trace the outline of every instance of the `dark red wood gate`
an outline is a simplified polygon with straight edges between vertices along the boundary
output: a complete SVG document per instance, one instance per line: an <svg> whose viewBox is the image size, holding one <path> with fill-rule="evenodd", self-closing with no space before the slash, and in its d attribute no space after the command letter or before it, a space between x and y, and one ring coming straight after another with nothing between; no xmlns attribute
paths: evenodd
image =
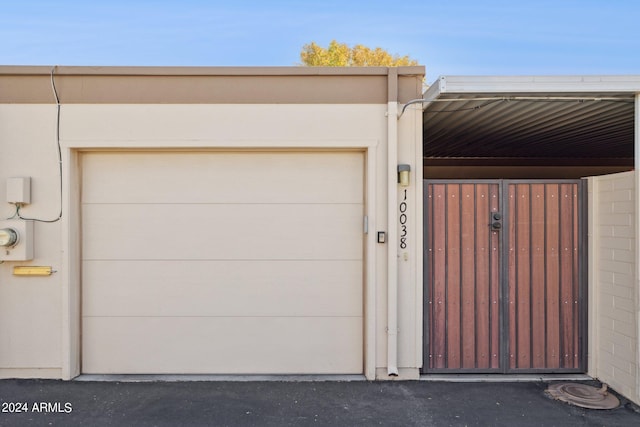
<svg viewBox="0 0 640 427"><path fill-rule="evenodd" d="M501 373L524 372L583 372L585 368L585 344L582 339L586 325L583 264L583 183L578 181L425 181L425 358L423 371L428 372L492 372Z"/></svg>

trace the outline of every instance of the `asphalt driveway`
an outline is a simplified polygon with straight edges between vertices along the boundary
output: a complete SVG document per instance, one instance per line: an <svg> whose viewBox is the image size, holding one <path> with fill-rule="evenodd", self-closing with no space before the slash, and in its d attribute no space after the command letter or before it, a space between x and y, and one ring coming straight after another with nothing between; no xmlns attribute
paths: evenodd
<svg viewBox="0 0 640 427"><path fill-rule="evenodd" d="M397 382L335 381L301 382L262 381L250 382L101 382L38 380L0 380L0 426L313 426L599 426L640 426L640 413L636 406L623 399L621 406L613 410L592 410L579 408L548 398L544 392L549 384L541 382L516 383L460 383L415 381Z"/></svg>

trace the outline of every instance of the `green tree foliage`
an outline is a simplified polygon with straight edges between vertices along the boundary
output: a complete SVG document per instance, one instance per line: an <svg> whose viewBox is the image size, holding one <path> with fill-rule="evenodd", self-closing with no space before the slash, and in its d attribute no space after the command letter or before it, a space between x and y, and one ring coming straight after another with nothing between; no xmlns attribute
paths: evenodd
<svg viewBox="0 0 640 427"><path fill-rule="evenodd" d="M340 67L351 66L387 66L389 67L418 65L418 62L407 55L404 56L394 55L379 47L372 49L360 44L350 47L346 44L332 40L327 48L322 47L314 42L304 45L300 54L302 65L307 66L336 66Z"/></svg>

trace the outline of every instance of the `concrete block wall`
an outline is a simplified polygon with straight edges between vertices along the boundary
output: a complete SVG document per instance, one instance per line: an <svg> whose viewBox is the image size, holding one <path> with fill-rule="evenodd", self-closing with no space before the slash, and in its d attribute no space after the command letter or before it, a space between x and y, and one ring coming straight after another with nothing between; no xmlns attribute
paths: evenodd
<svg viewBox="0 0 640 427"><path fill-rule="evenodd" d="M635 171L590 178L590 285L590 348L589 373L636 403L640 403L640 391L638 385L639 374L638 333L638 291L636 281L637 257L635 235Z"/></svg>

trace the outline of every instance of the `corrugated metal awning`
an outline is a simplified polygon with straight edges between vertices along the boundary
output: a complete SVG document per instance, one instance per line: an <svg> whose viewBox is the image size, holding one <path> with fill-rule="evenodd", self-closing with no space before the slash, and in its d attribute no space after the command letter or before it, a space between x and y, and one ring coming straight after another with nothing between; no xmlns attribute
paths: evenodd
<svg viewBox="0 0 640 427"><path fill-rule="evenodd" d="M442 77L425 94L424 127L424 158L483 158L614 159L634 159L634 94L640 90L640 75L626 77L503 77Z"/></svg>

